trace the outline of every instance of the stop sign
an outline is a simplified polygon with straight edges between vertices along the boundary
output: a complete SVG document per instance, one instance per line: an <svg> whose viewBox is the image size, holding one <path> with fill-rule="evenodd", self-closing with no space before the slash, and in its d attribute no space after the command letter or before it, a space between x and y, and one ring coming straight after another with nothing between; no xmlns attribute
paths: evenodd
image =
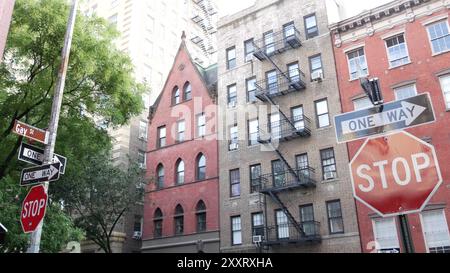
<svg viewBox="0 0 450 273"><path fill-rule="evenodd" d="M379 214L384 217L417 212L422 210L442 182L442 178L435 151L433 146L406 132L402 131L379 137L367 139L350 163L350 167L354 197Z"/></svg>
<svg viewBox="0 0 450 273"><path fill-rule="evenodd" d="M42 220L45 214L46 207L48 196L45 192L45 189L43 185L39 185L31 188L31 189L25 198L23 202L21 214L21 224L24 232L26 233L33 232L37 227Z"/></svg>

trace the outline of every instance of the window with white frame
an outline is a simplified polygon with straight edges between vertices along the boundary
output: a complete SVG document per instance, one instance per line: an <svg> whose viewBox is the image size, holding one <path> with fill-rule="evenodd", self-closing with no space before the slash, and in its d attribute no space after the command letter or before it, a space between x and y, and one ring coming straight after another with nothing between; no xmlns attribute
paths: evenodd
<svg viewBox="0 0 450 273"><path fill-rule="evenodd" d="M441 87L443 94L446 107L446 109L450 109L450 74L447 75L439 77L440 81Z"/></svg>
<svg viewBox="0 0 450 273"><path fill-rule="evenodd" d="M147 140L147 122L143 121L140 121L139 132L139 138L145 140Z"/></svg>
<svg viewBox="0 0 450 273"><path fill-rule="evenodd" d="M347 54L349 65L350 78L351 80L368 75L368 69L365 54L363 46L362 48L357 49L347 53Z"/></svg>
<svg viewBox="0 0 450 273"><path fill-rule="evenodd" d="M276 213L276 218L277 234L277 238L280 239L288 239L289 237L289 224L287 216L282 210L277 210Z"/></svg>
<svg viewBox="0 0 450 273"><path fill-rule="evenodd" d="M257 101L256 94L256 78L254 77L251 78L246 80L247 92L247 101L249 102L253 102Z"/></svg>
<svg viewBox="0 0 450 273"><path fill-rule="evenodd" d="M231 222L232 240L232 245L238 245L242 244L242 236L241 217L239 216L233 216L235 217L231 217Z"/></svg>
<svg viewBox="0 0 450 273"><path fill-rule="evenodd" d="M230 132L229 149L231 151L233 151L238 149L238 127L239 126L235 125L231 127L230 128Z"/></svg>
<svg viewBox="0 0 450 273"><path fill-rule="evenodd" d="M227 64L227 69L232 69L236 67L236 51L235 47L232 47L226 50Z"/></svg>
<svg viewBox="0 0 450 273"><path fill-rule="evenodd" d="M145 169L146 167L146 159L145 152L141 151L138 151L138 163L140 168Z"/></svg>
<svg viewBox="0 0 450 273"><path fill-rule="evenodd" d="M427 26L427 28L430 40L432 46L432 50L434 54L439 54L437 53L445 52L450 50L450 38L449 27L448 23L446 18L446 20L440 21Z"/></svg>
<svg viewBox="0 0 450 273"><path fill-rule="evenodd" d="M268 55L272 54L275 50L274 35L273 31L268 31L270 32L267 32L263 35L264 39L265 53Z"/></svg>
<svg viewBox="0 0 450 273"><path fill-rule="evenodd" d="M427 248L429 252L434 253L450 253L450 237L447 223L444 212L443 210L432 210L432 211L421 212L421 217L423 232Z"/></svg>
<svg viewBox="0 0 450 273"><path fill-rule="evenodd" d="M373 228L374 238L376 245L376 250L381 253L386 252L391 252L400 251L397 229L394 217L388 218L378 218L373 220Z"/></svg>
<svg viewBox="0 0 450 273"><path fill-rule="evenodd" d="M399 100L408 98L417 95L416 85L414 84L410 84L408 85L403 86L395 88L394 87L394 91L396 100Z"/></svg>
<svg viewBox="0 0 450 273"><path fill-rule="evenodd" d="M388 56L390 67L394 67L409 63L409 57L407 48L405 40L404 34L400 34L393 37L389 38L385 40L387 48Z"/></svg>
<svg viewBox="0 0 450 273"><path fill-rule="evenodd" d="M251 61L254 50L253 39L250 39L244 42L245 63L246 62Z"/></svg>
<svg viewBox="0 0 450 273"><path fill-rule="evenodd" d="M236 84L234 84L227 87L228 91L227 89L228 101L228 107L235 107L237 103L237 89Z"/></svg>
<svg viewBox="0 0 450 273"><path fill-rule="evenodd" d="M177 140L179 142L181 142L185 140L185 121L183 120L184 121L179 121L177 124L177 133L178 131Z"/></svg>
<svg viewBox="0 0 450 273"><path fill-rule="evenodd" d="M327 99L323 99L315 102L316 114L317 128L321 128L326 127L330 125L330 120L328 106Z"/></svg>
<svg viewBox="0 0 450 273"><path fill-rule="evenodd" d="M259 213L253 213L252 216L252 235L255 236L264 236L264 216L262 212L257 212Z"/></svg>
<svg viewBox="0 0 450 273"><path fill-rule="evenodd" d="M354 109L357 110L369 108L373 106L373 105L371 101L368 97L364 97L362 98L354 99L353 101Z"/></svg>
<svg viewBox="0 0 450 273"><path fill-rule="evenodd" d="M315 13L310 15L304 17L305 26L306 39L312 38L318 35L319 34L318 29L316 17Z"/></svg>
<svg viewBox="0 0 450 273"><path fill-rule="evenodd" d="M249 146L258 144L258 134L259 126L258 119L253 120L249 121L248 122L248 144Z"/></svg>
<svg viewBox="0 0 450 273"><path fill-rule="evenodd" d="M202 137L206 135L206 117L204 113L203 113L197 116L197 135L198 137Z"/></svg>

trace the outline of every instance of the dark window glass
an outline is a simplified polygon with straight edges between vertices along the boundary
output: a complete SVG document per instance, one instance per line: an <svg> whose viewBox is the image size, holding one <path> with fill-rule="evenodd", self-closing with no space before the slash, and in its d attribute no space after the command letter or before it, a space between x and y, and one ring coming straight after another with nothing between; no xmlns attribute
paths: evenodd
<svg viewBox="0 0 450 273"><path fill-rule="evenodd" d="M240 174L239 169L235 169L230 171L230 181L231 193L231 197L235 197L240 196Z"/></svg>

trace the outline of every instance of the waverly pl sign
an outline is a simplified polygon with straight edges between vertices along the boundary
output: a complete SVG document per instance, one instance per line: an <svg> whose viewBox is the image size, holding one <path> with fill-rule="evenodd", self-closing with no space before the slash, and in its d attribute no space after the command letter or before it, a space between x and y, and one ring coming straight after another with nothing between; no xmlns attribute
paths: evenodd
<svg viewBox="0 0 450 273"><path fill-rule="evenodd" d="M336 135L338 143L342 143L358 139L364 138L368 136L376 135L395 130L403 129L412 127L435 121L435 118L430 97L428 93L424 93L416 96L383 104L382 112L379 112L380 107L373 107L355 111L335 116L335 121Z"/></svg>

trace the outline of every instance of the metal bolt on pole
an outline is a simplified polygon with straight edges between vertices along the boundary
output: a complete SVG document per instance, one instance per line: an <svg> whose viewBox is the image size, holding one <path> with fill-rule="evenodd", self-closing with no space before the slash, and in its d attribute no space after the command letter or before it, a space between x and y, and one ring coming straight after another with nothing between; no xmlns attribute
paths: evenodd
<svg viewBox="0 0 450 273"><path fill-rule="evenodd" d="M66 75L67 70L72 39L76 16L77 6L78 0L72 0L72 4L66 31L65 36L64 45L62 51L62 57L60 67L59 69L57 82L55 87L50 121L48 126L49 136L48 142L45 146L44 153L43 164L48 164L52 163L59 119L62 101ZM43 219L31 236L31 242L27 252L30 253L39 253L43 222ZM44 185L46 194L48 192L49 184L47 181Z"/></svg>

